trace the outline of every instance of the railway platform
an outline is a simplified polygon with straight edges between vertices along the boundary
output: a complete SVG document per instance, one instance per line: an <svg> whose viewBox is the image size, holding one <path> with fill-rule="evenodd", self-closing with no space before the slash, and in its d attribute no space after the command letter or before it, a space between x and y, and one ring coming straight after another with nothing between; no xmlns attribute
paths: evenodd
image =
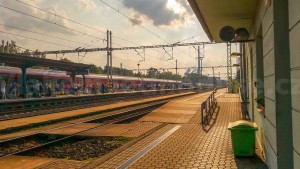
<svg viewBox="0 0 300 169"><path fill-rule="evenodd" d="M231 168L241 168L245 169L250 168L264 169L267 168L263 160L262 153L258 146L256 149L256 155L252 158L237 158L233 157L230 133L227 128L228 123L234 121L241 119L241 109L239 96L235 94L226 94L224 90L218 93L218 103L220 107L218 116L216 122L212 128L207 132L203 131L200 122L201 115L198 110L188 122L182 122L184 121L166 123L164 127L132 146L105 161L100 159L91 164L86 165L85 168L133 168L186 168L201 168L205 169L210 168ZM195 100L190 100L190 103L195 103L205 97L201 97ZM173 103L169 108L172 109L176 109ZM164 120L168 119L167 114ZM168 107L163 108L168 110Z"/></svg>
<svg viewBox="0 0 300 169"><path fill-rule="evenodd" d="M215 169L220 168L264 169L268 168L263 159L263 155L260 148L256 146L256 156L248 158L237 158L233 157L230 132L227 128L229 122L235 121L241 119L241 107L239 95L235 94L227 94L225 90L219 90L216 94L219 108L217 114L215 122L209 131L205 131L200 123L201 119L200 105L208 96L210 92L195 95L171 101L134 122L129 124L119 124L112 126L105 132L98 130L88 133L81 133L86 136L124 136L135 137L136 139L105 155L95 159L91 162L87 161L75 161L63 159L46 158L38 157L28 157L28 160L32 159L34 164L32 167L28 166L27 168L49 169L56 168L102 168L100 169L117 168L121 169L126 168L148 168L204 168L213 168ZM71 130L61 130L51 134L72 134ZM80 130L89 126L91 124L85 124L85 126L81 126L73 130ZM15 160L22 157L14 156L9 158L12 162ZM5 165L9 168L9 162ZM22 162L17 164L21 166Z"/></svg>

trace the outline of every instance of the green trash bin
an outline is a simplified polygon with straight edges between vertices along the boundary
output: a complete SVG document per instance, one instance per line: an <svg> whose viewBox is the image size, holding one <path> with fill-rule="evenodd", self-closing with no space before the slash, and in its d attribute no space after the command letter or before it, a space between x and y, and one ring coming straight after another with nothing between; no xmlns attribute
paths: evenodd
<svg viewBox="0 0 300 169"><path fill-rule="evenodd" d="M231 131L232 145L234 156L238 157L239 156L253 156L255 152L255 131L257 130L257 126L256 123L254 123L247 121L243 120L239 120L239 121L229 123L228 128Z"/></svg>

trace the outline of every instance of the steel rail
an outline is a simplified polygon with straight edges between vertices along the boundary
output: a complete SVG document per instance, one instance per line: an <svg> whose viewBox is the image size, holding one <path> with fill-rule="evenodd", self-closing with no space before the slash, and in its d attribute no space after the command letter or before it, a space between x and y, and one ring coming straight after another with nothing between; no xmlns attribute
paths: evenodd
<svg viewBox="0 0 300 169"><path fill-rule="evenodd" d="M147 111L142 113L138 113L131 116L124 117L126 118L116 120L112 122L106 123L104 123L99 126L98 126L81 131L77 132L59 139L55 140L26 149L10 153L3 156L0 156L0 159L3 158L13 155L24 153L35 149L39 148L68 139L78 135L79 134L96 129L106 126L113 125L111 124L117 123L128 120L141 115L149 113L149 111L151 111L153 107L161 105L169 101L167 100L163 100L165 101L160 101L155 103L149 104L145 106L138 108L125 111L103 117L96 118L81 122L75 123L74 124L52 129L41 131L31 135L30 136L38 135L39 134L43 134L43 132L52 131L67 127L74 126L84 123L93 121L98 120L104 119L109 117L113 117L115 116L124 114L132 112L138 111L149 108L150 110ZM16 138L14 139L7 140L4 142L0 142L0 143L4 143L9 141L13 141L21 138Z"/></svg>

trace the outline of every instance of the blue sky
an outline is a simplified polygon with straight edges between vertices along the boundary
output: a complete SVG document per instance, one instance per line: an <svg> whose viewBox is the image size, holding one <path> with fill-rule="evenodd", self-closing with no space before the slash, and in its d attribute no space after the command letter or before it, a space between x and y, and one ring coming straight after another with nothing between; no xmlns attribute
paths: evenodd
<svg viewBox="0 0 300 169"><path fill-rule="evenodd" d="M30 49L39 49L40 51L51 50L74 49L78 47L86 46L91 48L96 47L106 47L106 42L102 40L106 38L106 30L112 31L113 35L113 47L127 46L154 45L172 43L180 41L184 42L209 41L201 26L188 4L186 0L50 0L1 0L0 21L1 39L6 40L15 40L19 46ZM146 60L141 62L142 58L139 54L144 55L143 50L113 51L113 66L119 66L121 62L124 68L131 69L136 69L139 61L141 69L146 69L150 67L161 68L175 67L175 60L178 59L178 67L190 67L197 66L197 51L192 47L180 47L174 48L173 61L169 55L171 54L170 48L162 49L145 49ZM203 61L203 66L209 66L226 65L226 55L225 44L205 45L205 57ZM75 62L90 63L103 67L106 63L106 52L97 52L93 53L87 53L84 58L82 53L78 60L77 54L57 55L58 58L65 57ZM71 22L58 16L73 20L81 24L87 25L89 28ZM203 74L211 74L212 69L205 69ZM217 69L215 72L225 73L227 69ZM33 31L41 34L36 34L24 31L18 30L21 29ZM47 55L47 58L55 59L56 55ZM33 39L43 40L51 43L41 42ZM6 26L12 26L18 29L13 29ZM180 70L179 73L183 74L185 70ZM53 36L52 37L41 35L42 34ZM33 7L37 7L43 10L39 10ZM41 19L45 20L50 22L41 21ZM57 45L51 44L52 43L57 43ZM35 17L27 16L31 15Z"/></svg>

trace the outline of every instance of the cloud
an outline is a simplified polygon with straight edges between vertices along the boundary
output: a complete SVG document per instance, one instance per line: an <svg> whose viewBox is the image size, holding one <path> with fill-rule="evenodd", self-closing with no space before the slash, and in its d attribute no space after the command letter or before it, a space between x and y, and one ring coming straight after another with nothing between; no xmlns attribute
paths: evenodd
<svg viewBox="0 0 300 169"><path fill-rule="evenodd" d="M133 26L134 25L138 25L142 23L143 22L143 18L140 16L136 14L135 13L134 17L131 17L131 20L130 20Z"/></svg>
<svg viewBox="0 0 300 169"><path fill-rule="evenodd" d="M62 26L68 27L68 26L65 20L61 18L51 14L48 14L44 12L37 9L32 8L26 5L12 1L5 0L5 2L0 3L2 5L15 10L22 12L22 13L17 12L10 10L4 9L0 11L0 13L2 20L1 22L4 24L15 27L30 30L41 30L42 32L53 33L59 33L71 35L74 35L74 32L70 30L63 28ZM55 7L53 7L46 9L46 10L57 15L67 17L66 13L59 9ZM28 4L35 6L39 6L38 5L37 3L29 2ZM49 22L51 22L58 24L56 25ZM46 22L42 20L50 21ZM30 15L34 17L32 17L28 16ZM63 25L61 26L56 26L58 25Z"/></svg>
<svg viewBox="0 0 300 169"><path fill-rule="evenodd" d="M88 10L93 9L97 7L95 3L93 1L89 0L78 0L77 3L77 7L78 5L79 9L83 9Z"/></svg>
<svg viewBox="0 0 300 169"><path fill-rule="evenodd" d="M189 6L185 0L131 0L124 0L124 5L129 8L132 9L136 12L135 16L138 15L142 15L153 21L153 25L158 26L168 26L174 24L184 24L189 16L190 16L192 11ZM135 18L132 20L136 20L136 16ZM140 19L139 19L139 21L144 21Z"/></svg>

